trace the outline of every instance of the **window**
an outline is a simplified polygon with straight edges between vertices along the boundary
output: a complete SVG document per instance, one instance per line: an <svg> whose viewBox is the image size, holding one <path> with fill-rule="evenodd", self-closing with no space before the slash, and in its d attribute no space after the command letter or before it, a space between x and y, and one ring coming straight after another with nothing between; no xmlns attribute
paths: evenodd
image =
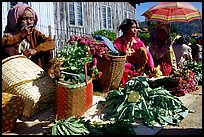
<svg viewBox="0 0 204 137"><path fill-rule="evenodd" d="M124 11L123 14L124 12L123 17L124 19L131 18L131 12L129 11Z"/></svg>
<svg viewBox="0 0 204 137"><path fill-rule="evenodd" d="M112 29L112 12L110 7L106 6L102 6L102 27L108 29Z"/></svg>
<svg viewBox="0 0 204 137"><path fill-rule="evenodd" d="M11 8L17 4L20 3L24 3L28 4L28 2L10 2L10 8Z"/></svg>
<svg viewBox="0 0 204 137"><path fill-rule="evenodd" d="M82 7L82 2L69 2L69 21L70 25L83 26L83 22Z"/></svg>

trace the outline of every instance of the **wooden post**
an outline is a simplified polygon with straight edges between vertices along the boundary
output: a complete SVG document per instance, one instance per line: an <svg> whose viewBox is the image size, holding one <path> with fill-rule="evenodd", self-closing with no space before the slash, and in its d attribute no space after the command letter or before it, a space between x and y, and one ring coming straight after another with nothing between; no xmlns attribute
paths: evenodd
<svg viewBox="0 0 204 137"><path fill-rule="evenodd" d="M50 38L52 39L51 31L51 27L52 26L48 25L48 33Z"/></svg>

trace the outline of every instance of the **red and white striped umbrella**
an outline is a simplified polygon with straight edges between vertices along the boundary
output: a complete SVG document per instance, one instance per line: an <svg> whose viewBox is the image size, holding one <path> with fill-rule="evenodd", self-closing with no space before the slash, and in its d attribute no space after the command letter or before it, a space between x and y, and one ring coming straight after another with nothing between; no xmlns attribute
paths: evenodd
<svg viewBox="0 0 204 137"><path fill-rule="evenodd" d="M201 16L199 10L197 9L191 4L187 2L162 2L152 7L142 14L142 16L144 16L149 20L154 20L164 22L187 22L198 19L201 19Z"/></svg>

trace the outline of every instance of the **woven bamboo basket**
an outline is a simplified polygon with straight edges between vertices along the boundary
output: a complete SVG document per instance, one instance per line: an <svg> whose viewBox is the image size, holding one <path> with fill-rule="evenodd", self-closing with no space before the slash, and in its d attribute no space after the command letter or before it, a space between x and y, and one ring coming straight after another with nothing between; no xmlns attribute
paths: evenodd
<svg viewBox="0 0 204 137"><path fill-rule="evenodd" d="M102 74L101 78L95 80L94 83L94 87L98 88L96 89L102 92L108 92L108 91L119 87L123 73L126 60L126 55L121 55L123 56L108 56L108 58L102 57L98 57L97 60L97 66L98 70L102 72Z"/></svg>
<svg viewBox="0 0 204 137"><path fill-rule="evenodd" d="M86 111L87 110L91 107L92 103L92 99L93 89L92 79L90 79L87 83L86 85L84 81L84 83L72 85L68 85L67 83L59 82L58 81L57 88L57 92L55 104L55 114L57 115L57 119L66 119L71 116L74 115L75 117L79 117L83 115Z"/></svg>
<svg viewBox="0 0 204 137"><path fill-rule="evenodd" d="M2 133L7 132L11 132L15 127L16 121L18 117L22 115L23 110L24 106L22 98L21 98L16 95L8 93L4 93L3 91L2 96Z"/></svg>
<svg viewBox="0 0 204 137"><path fill-rule="evenodd" d="M44 70L37 65L26 57L22 55L14 55L16 56L9 57L3 60L2 63L2 91L5 92L15 94L19 96L23 99L25 106L23 112L23 116L28 117L29 117L44 109L49 107L54 104L54 99L56 88L54 80L49 77Z"/></svg>

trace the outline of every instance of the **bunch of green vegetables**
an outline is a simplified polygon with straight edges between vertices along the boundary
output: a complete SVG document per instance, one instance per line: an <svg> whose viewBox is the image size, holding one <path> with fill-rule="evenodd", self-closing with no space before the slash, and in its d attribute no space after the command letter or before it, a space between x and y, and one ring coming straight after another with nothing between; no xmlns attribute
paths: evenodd
<svg viewBox="0 0 204 137"><path fill-rule="evenodd" d="M89 133L88 129L84 126L84 125L80 120L82 119L75 119L75 116L72 116L70 117L65 120L61 119L62 120L57 120L55 121L53 126L52 127L51 131L51 135L88 135Z"/></svg>
<svg viewBox="0 0 204 137"><path fill-rule="evenodd" d="M105 118L109 120L113 119L117 121L118 120L128 120L133 122L135 120L141 120L146 124L149 126L153 126L154 124L158 123L162 125L170 124L175 125L179 124L181 120L185 118L189 111L187 107L185 107L183 103L175 96L171 95L169 91L168 91L162 87L159 87L154 89L150 88L148 82L148 78L141 76L137 77L135 77L129 80L126 85L125 88L120 91L114 90L110 91L107 96L105 101L101 101L100 100L99 105L103 105L105 108L103 112L104 114L105 112Z"/></svg>
<svg viewBox="0 0 204 137"><path fill-rule="evenodd" d="M90 121L89 119L87 120L83 117L77 119L75 116L71 116L65 120L55 120L55 121L51 129L47 135L134 135L135 133L133 129L132 123L129 121L127 121L119 120L115 122L113 121L109 123L105 123L97 121Z"/></svg>
<svg viewBox="0 0 204 137"><path fill-rule="evenodd" d="M77 39L70 39L64 47L58 52L57 53L57 58L61 58L63 62L62 66L61 64L61 69L63 76L63 80L66 81L74 81L73 84L80 83L85 81L85 63L89 64L88 65L87 68L89 73L94 74L90 76L92 76L96 77L99 73L97 67L96 68L96 63L97 63L91 55L89 49L88 45L82 41L81 40L81 39L77 37Z"/></svg>

